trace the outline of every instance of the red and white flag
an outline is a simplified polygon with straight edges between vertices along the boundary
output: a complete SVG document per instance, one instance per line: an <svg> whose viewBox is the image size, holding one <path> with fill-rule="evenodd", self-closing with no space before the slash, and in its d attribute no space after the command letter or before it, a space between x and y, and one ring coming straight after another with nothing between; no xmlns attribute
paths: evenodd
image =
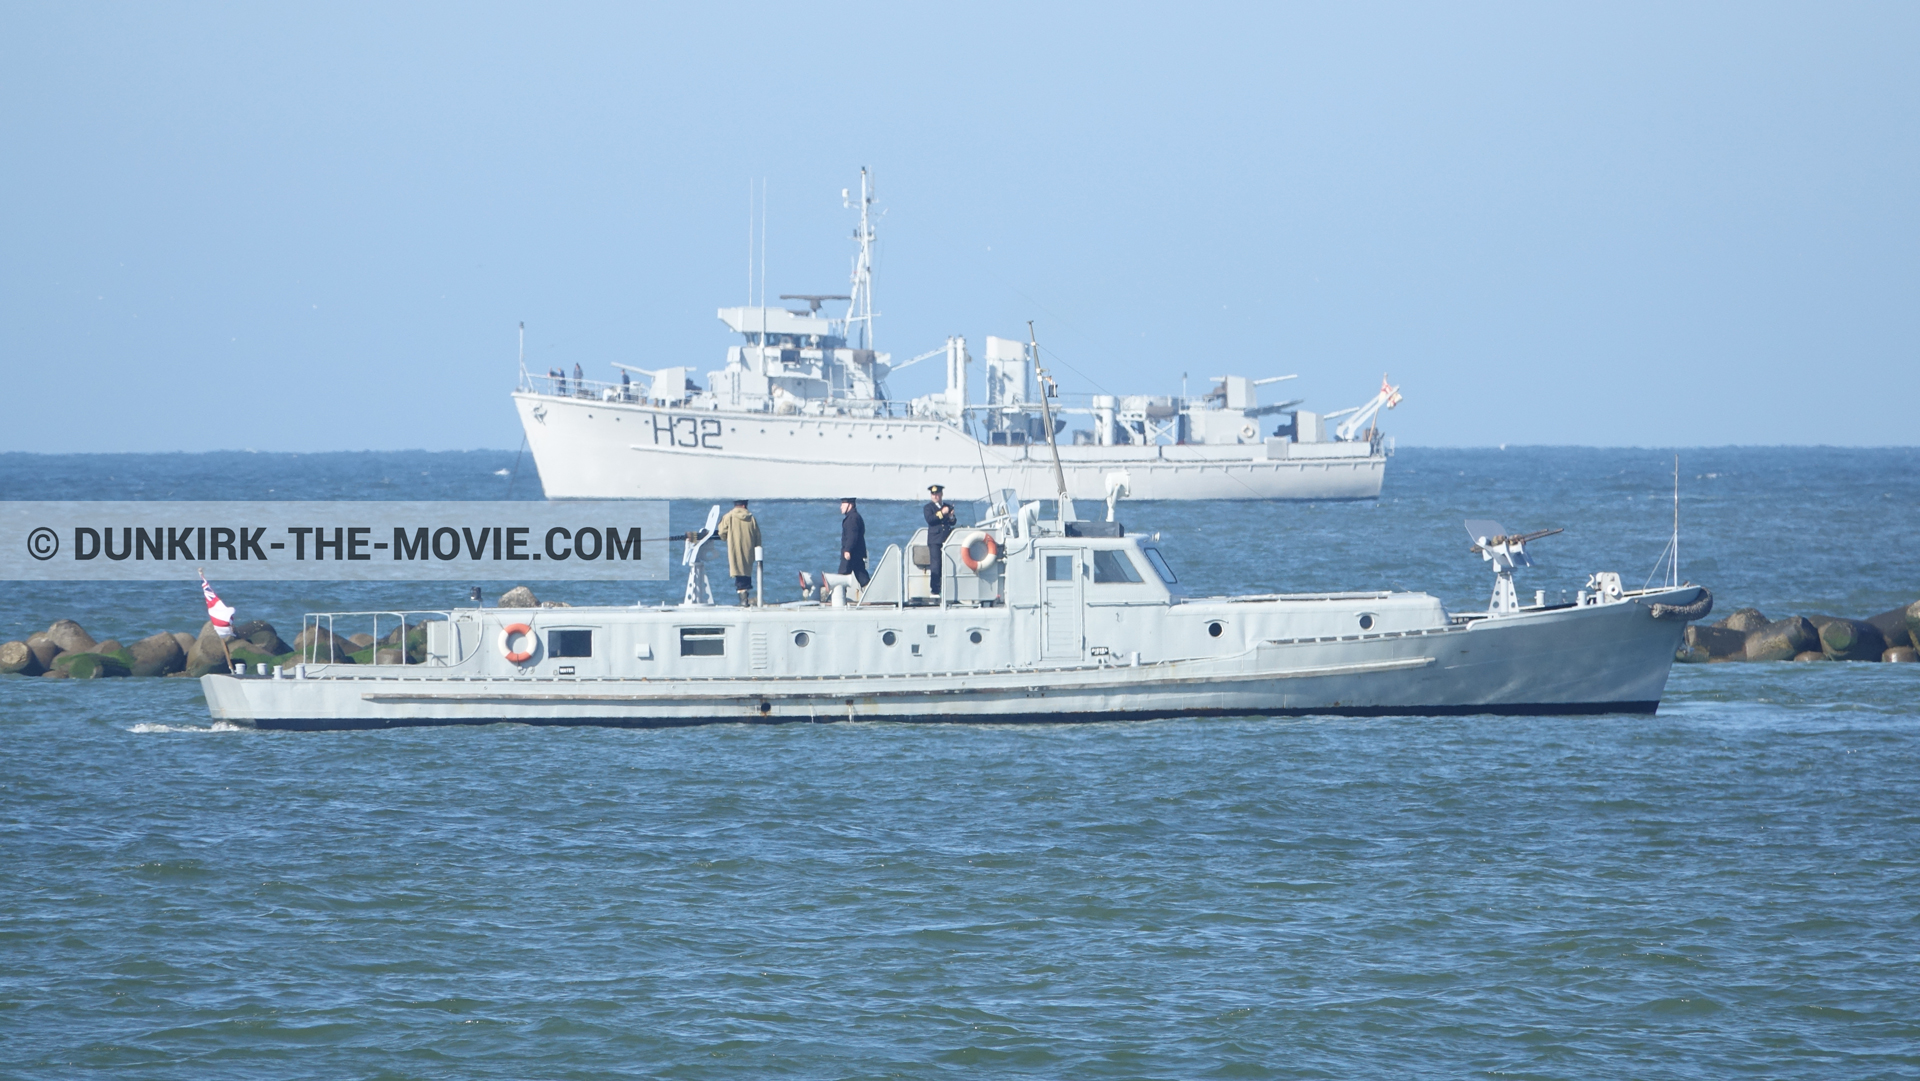
<svg viewBox="0 0 1920 1081"><path fill-rule="evenodd" d="M226 638L232 635L231 617L236 610L222 602L202 572L201 576L203 592L209 617L219 637Z"/></svg>
<svg viewBox="0 0 1920 1081"><path fill-rule="evenodd" d="M1401 402L1402 398L1398 387L1389 385L1387 377L1383 374L1381 393L1385 398L1385 404L1387 408L1394 408Z"/></svg>

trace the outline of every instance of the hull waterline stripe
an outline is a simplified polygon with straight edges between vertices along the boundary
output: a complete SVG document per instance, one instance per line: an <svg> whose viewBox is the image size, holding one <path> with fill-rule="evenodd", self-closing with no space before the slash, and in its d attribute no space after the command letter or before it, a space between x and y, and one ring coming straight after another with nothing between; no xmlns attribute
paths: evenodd
<svg viewBox="0 0 1920 1081"><path fill-rule="evenodd" d="M590 717L568 718L511 717L413 718L281 718L237 722L265 730L306 731L377 730L420 727L478 726L498 723L550 727L672 728L722 724L785 724L871 722L876 723L932 723L990 725L1090 723L1195 718L1536 716L1655 715L1658 699L1609 702L1523 703L1429 706L1334 706L1303 708L1121 710L1083 713L1053 712L983 716L922 715L905 713L847 716L843 711L811 717L794 715L764 717L727 715L693 718Z"/></svg>
<svg viewBox="0 0 1920 1081"><path fill-rule="evenodd" d="M843 686L810 691L793 686L775 691L762 680L756 686L731 692L689 693L666 690L649 694L536 693L518 694L493 692L471 693L365 692L360 697L367 702L458 703L623 703L649 705L691 701L734 701L747 698L764 699L815 696L828 699L916 697L1026 692L1049 692L1059 694L1092 694L1191 684L1229 685L1277 680L1399 671L1429 667L1438 662L1434 656L1284 670L1269 673L1170 677L1089 684L1014 684L998 689L972 688L885 689L868 692L851 691Z"/></svg>

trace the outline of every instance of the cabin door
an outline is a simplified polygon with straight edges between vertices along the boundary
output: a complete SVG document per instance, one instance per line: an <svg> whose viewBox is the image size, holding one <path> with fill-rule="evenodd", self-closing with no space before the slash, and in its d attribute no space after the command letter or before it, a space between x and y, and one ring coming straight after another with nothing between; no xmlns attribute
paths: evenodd
<svg viewBox="0 0 1920 1081"><path fill-rule="evenodd" d="M1042 551L1042 658L1049 660L1077 660L1082 657L1084 636L1081 555L1077 552L1048 552Z"/></svg>

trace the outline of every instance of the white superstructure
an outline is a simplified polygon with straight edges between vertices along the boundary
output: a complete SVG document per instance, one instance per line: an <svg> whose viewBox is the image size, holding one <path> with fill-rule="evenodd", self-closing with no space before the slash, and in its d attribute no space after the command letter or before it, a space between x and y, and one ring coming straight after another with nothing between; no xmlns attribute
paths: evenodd
<svg viewBox="0 0 1920 1081"><path fill-rule="evenodd" d="M872 250L875 239L870 180L863 169L857 205L860 215L851 291L846 295L787 294L804 309L752 304L719 309L720 321L741 339L701 384L692 365L648 369L616 363L617 380L522 373L513 397L548 498L915 498L936 480L958 498L982 498L997 489L1053 490L1041 396L1052 397L1063 470L1073 497L1100 498L1107 473L1130 472L1136 499L1356 499L1377 497L1392 443L1377 427L1378 412L1399 403L1398 389L1386 383L1368 404L1323 415L1300 409L1301 400L1260 403L1261 388L1295 377L1216 376L1202 396L1094 395L1064 408L1032 340L985 338L982 401L971 398L973 357L961 336L899 364L873 346ZM945 364L945 389L904 402L890 396L887 378L908 366L937 358ZM844 316L823 316L821 304L846 300Z"/></svg>

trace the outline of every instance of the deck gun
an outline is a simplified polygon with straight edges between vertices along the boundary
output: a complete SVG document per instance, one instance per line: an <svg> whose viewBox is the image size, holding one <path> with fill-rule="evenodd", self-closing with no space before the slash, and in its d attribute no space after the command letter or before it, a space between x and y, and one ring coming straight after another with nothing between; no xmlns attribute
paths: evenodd
<svg viewBox="0 0 1920 1081"><path fill-rule="evenodd" d="M720 505L712 505L702 530L686 532L684 539L685 545L682 562L688 569L688 579L682 603L688 605L712 606L714 601L705 564L718 557L720 549L714 542L721 513Z"/></svg>
<svg viewBox="0 0 1920 1081"><path fill-rule="evenodd" d="M1513 583L1514 568L1532 566L1533 562L1524 549L1528 542L1563 532L1561 528L1546 529L1523 534L1509 534L1499 523L1488 520L1466 520L1465 527L1473 542L1469 551L1482 555L1483 559L1493 565L1496 581L1488 612L1496 614L1513 614L1521 609Z"/></svg>

